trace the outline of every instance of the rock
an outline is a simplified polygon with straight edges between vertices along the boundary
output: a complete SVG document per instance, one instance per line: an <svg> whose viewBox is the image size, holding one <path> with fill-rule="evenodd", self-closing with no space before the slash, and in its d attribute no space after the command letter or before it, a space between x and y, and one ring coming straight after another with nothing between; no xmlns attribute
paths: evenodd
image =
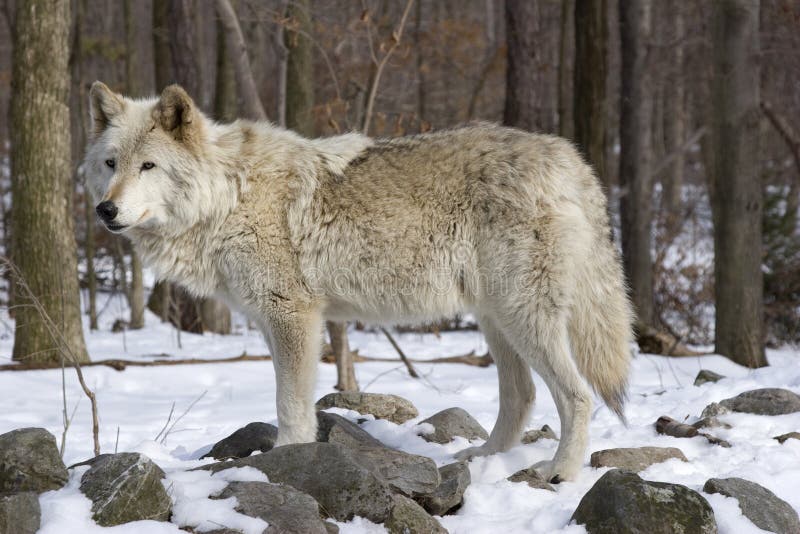
<svg viewBox="0 0 800 534"><path fill-rule="evenodd" d="M458 462L443 466L438 470L441 480L439 486L432 492L426 495L421 496L418 500L425 510L434 515L442 516L451 513L461 505L463 498L463 494L471 482L471 476L467 463Z"/></svg>
<svg viewBox="0 0 800 534"><path fill-rule="evenodd" d="M253 422L237 430L227 437L216 443L209 452L202 458L211 457L218 460L247 457L256 451L266 452L274 447L277 437L278 429L273 425L260 422Z"/></svg>
<svg viewBox="0 0 800 534"><path fill-rule="evenodd" d="M440 478L435 462L429 458L388 448L356 424L339 415L319 412L318 417L320 423L318 437L325 437L328 442L342 445L356 454L356 459L387 482L391 488L408 496L431 493L440 485Z"/></svg>
<svg viewBox="0 0 800 534"><path fill-rule="evenodd" d="M34 534L39 530L41 519L41 512L37 492L23 492L4 496L0 496L0 534Z"/></svg>
<svg viewBox="0 0 800 534"><path fill-rule="evenodd" d="M348 391L327 394L316 402L317 411L334 407L353 410L363 414L370 414L380 419L385 419L397 424L401 424L419 415L417 408L409 401L401 397L394 395L356 392Z"/></svg>
<svg viewBox="0 0 800 534"><path fill-rule="evenodd" d="M788 440L793 439L800 440L800 432L790 432L785 434L773 437L773 439L777 440L781 445Z"/></svg>
<svg viewBox="0 0 800 534"><path fill-rule="evenodd" d="M385 527L389 534L414 534L418 533L431 534L447 534L447 530L445 530L437 520L430 515L418 504L412 500L400 495L394 495L394 504L389 515L384 524Z"/></svg>
<svg viewBox="0 0 800 534"><path fill-rule="evenodd" d="M663 462L673 458L677 458L684 462L688 461L680 449L672 447L640 447L636 448L619 448L603 450L592 453L590 463L591 467L612 467L626 470L634 472L639 472L654 464Z"/></svg>
<svg viewBox="0 0 800 534"><path fill-rule="evenodd" d="M32 491L38 493L59 489L66 484L68 477L67 469L60 456L55 437L43 428L23 428L0 435L0 494Z"/></svg>
<svg viewBox="0 0 800 534"><path fill-rule="evenodd" d="M701 418L704 419L711 418L730 413L732 411L718 403L712 403L705 407L701 414Z"/></svg>
<svg viewBox="0 0 800 534"><path fill-rule="evenodd" d="M120 453L97 456L91 463L91 468L82 476L80 489L92 502L93 519L102 526L113 526L133 521L144 520L168 521L170 517L172 502L161 482L164 472L146 456L138 453Z"/></svg>
<svg viewBox="0 0 800 534"><path fill-rule="evenodd" d="M434 432L430 434L424 434L420 436L427 441L443 444L451 442L457 436L461 436L469 440L478 439L488 439L488 433L471 415L461 408L454 407L439 412L421 422L431 424L434 428Z"/></svg>
<svg viewBox="0 0 800 534"><path fill-rule="evenodd" d="M521 440L521 444L528 444L533 443L541 439L546 439L559 440L554 432L548 425L544 425L540 430L530 430L524 433Z"/></svg>
<svg viewBox="0 0 800 534"><path fill-rule="evenodd" d="M733 427L729 424L721 421L716 417L705 417L691 424L693 427L699 430L705 428L720 428L729 429Z"/></svg>
<svg viewBox="0 0 800 534"><path fill-rule="evenodd" d="M339 534L340 530L338 526L338 525L328 521L324 521L323 524L328 534Z"/></svg>
<svg viewBox="0 0 800 534"><path fill-rule="evenodd" d="M718 532L712 508L700 494L682 485L647 481L630 472L614 469L604 474L583 497L572 517L579 525L584 525L590 534L670 534L678 532L685 534L710 534Z"/></svg>
<svg viewBox="0 0 800 534"><path fill-rule="evenodd" d="M798 412L800 411L800 396L789 390L777 388L764 388L748 391L740 394L735 397L723 400L719 404L723 407L735 412L747 413L759 415L780 415Z"/></svg>
<svg viewBox="0 0 800 534"><path fill-rule="evenodd" d="M542 489L551 491L555 491L553 487L532 467L530 467L516 472L506 479L512 482L523 482L527 483L529 487L536 489Z"/></svg>
<svg viewBox="0 0 800 534"><path fill-rule="evenodd" d="M326 534L327 530L321 517L319 505L313 497L286 485L263 482L231 482L218 497L222 499L233 497L237 500L236 511L249 516L264 519L269 525L264 534Z"/></svg>
<svg viewBox="0 0 800 534"><path fill-rule="evenodd" d="M202 466L198 469L216 472L233 467L253 467L265 473L272 483L287 484L314 497L325 515L341 521L346 521L357 515L379 523L387 518L393 505L393 494L387 483L359 461L356 453L339 444L329 443L306 443L277 447L268 452L239 459Z"/></svg>
<svg viewBox="0 0 800 534"><path fill-rule="evenodd" d="M695 379L694 384L695 386L699 386L706 383L714 383L726 377L724 376L709 370L704 369L704 370L699 371Z"/></svg>
<svg viewBox="0 0 800 534"><path fill-rule="evenodd" d="M717 493L737 499L743 514L761 529L782 534L800 534L800 519L793 507L766 488L756 483L740 478L729 478L721 479L711 478L704 484L703 491L707 493Z"/></svg>

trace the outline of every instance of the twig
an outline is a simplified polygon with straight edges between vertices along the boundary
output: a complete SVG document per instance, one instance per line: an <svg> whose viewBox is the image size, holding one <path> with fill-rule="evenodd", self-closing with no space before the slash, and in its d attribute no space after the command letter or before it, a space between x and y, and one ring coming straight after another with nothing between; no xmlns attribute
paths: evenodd
<svg viewBox="0 0 800 534"><path fill-rule="evenodd" d="M177 424L181 421L183 417L187 415L197 402L198 402L207 394L207 390L205 390L190 404L182 414L178 417L164 434L160 442L161 444L165 444L166 440Z"/></svg>
<svg viewBox="0 0 800 534"><path fill-rule="evenodd" d="M384 68L389 59L399 45L402 37L404 27L414 0L408 0L401 19L397 27L392 33L391 37L392 43L378 64L368 95L366 108L362 130L366 136L369 132L369 127L372 117L375 99L382 74Z"/></svg>
<svg viewBox="0 0 800 534"><path fill-rule="evenodd" d="M171 421L175 406L175 402L173 401L167 420L164 426L154 439L157 442L164 432L165 432Z"/></svg>
<svg viewBox="0 0 800 534"><path fill-rule="evenodd" d="M114 449L114 454L117 454L118 450L119 438L120 428L118 425L117 428L116 437Z"/></svg>
<svg viewBox="0 0 800 534"><path fill-rule="evenodd" d="M420 378L414 367L393 337L385 328L381 327L381 330L395 349L408 370L409 374L412 378Z"/></svg>
<svg viewBox="0 0 800 534"><path fill-rule="evenodd" d="M79 361L69 345L37 297L33 292L14 263L4 256L0 256L0 264L9 270L19 289L24 292L38 312L53 342L58 345L62 356L67 358L75 369L80 385L85 394L90 400L92 415L94 450L95 456L100 455L99 432L99 421L95 394L86 384Z"/></svg>

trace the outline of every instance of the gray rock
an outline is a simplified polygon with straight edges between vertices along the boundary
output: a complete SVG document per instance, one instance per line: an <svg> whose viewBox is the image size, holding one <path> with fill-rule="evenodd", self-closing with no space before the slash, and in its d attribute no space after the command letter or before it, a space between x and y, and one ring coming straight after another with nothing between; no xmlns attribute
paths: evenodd
<svg viewBox="0 0 800 534"><path fill-rule="evenodd" d="M684 462L688 461L680 449L672 447L640 447L636 448L619 448L603 450L592 453L590 463L591 467L612 467L626 470L634 472L639 472L654 464L663 462L673 458L677 458Z"/></svg>
<svg viewBox="0 0 800 534"><path fill-rule="evenodd" d="M447 534L447 532L436 519L431 516L418 504L412 500L400 495L394 495L394 504L389 515L384 524L389 534Z"/></svg>
<svg viewBox="0 0 800 534"><path fill-rule="evenodd" d="M290 486L263 482L231 482L218 497L223 499L235 496L237 503L235 510L248 516L260 518L267 522L269 526L264 534L326 534L327 530L321 517L319 505L315 499L309 495L297 490Z"/></svg>
<svg viewBox="0 0 800 534"><path fill-rule="evenodd" d="M138 453L120 453L100 456L91 461L91 468L82 476L80 489L92 502L93 519L102 526L113 526L133 521L144 520L169 521L172 503L161 481L165 473L146 456Z"/></svg>
<svg viewBox="0 0 800 534"><path fill-rule="evenodd" d="M703 491L707 493L717 493L737 499L743 514L761 529L781 534L800 534L800 519L793 507L766 488L756 483L740 478L729 478L721 479L711 478L704 484Z"/></svg>
<svg viewBox="0 0 800 534"><path fill-rule="evenodd" d="M800 396L789 390L777 388L764 388L745 392L731 398L723 400L719 404L723 407L735 412L747 413L761 415L780 415L798 412L800 411Z"/></svg>
<svg viewBox="0 0 800 534"><path fill-rule="evenodd" d="M237 430L227 437L217 442L203 458L210 457L219 460L246 457L256 451L265 452L273 448L277 437L278 429L273 425L260 422L253 422Z"/></svg>
<svg viewBox="0 0 800 534"><path fill-rule="evenodd" d="M420 436L427 441L443 444L449 443L457 436L465 437L469 440L478 439L488 439L488 433L471 415L461 408L454 407L446 409L437 413L421 422L431 424L434 428L434 432L430 434L424 434Z"/></svg>
<svg viewBox="0 0 800 534"><path fill-rule="evenodd" d="M699 371L695 379L694 384L695 386L699 386L706 383L714 383L726 377L724 376L709 370L704 369L704 370Z"/></svg>
<svg viewBox="0 0 800 534"><path fill-rule="evenodd" d="M714 418L720 415L729 414L731 410L723 406L719 403L714 402L705 407L701 414L701 418L704 419Z"/></svg>
<svg viewBox="0 0 800 534"><path fill-rule="evenodd" d="M0 496L0 534L34 534L39 530L41 519L41 512L37 493L33 492L23 492L9 495Z"/></svg>
<svg viewBox="0 0 800 534"><path fill-rule="evenodd" d="M542 489L550 491L556 491L533 467L530 467L516 472L507 478L507 480L517 483L524 482L530 487L536 489Z"/></svg>
<svg viewBox="0 0 800 534"><path fill-rule="evenodd" d="M324 521L323 524L328 534L339 534L340 530L338 526L338 525L328 521Z"/></svg>
<svg viewBox="0 0 800 534"><path fill-rule="evenodd" d="M265 473L271 482L287 484L314 497L325 515L341 521L346 521L357 515L381 523L387 518L393 505L391 488L382 478L363 465L356 453L339 444L329 443L306 443L277 447L268 452L240 459L212 464L198 468L215 472L233 467L251 466Z"/></svg>
<svg viewBox="0 0 800 534"><path fill-rule="evenodd" d="M699 430L705 428L720 428L729 429L733 427L729 424L721 421L716 417L705 417L691 424L693 427Z"/></svg>
<svg viewBox="0 0 800 534"><path fill-rule="evenodd" d="M521 444L528 444L536 442L541 439L546 439L559 440L554 432L548 425L544 425L541 429L537 430L530 430L524 433L521 440Z"/></svg>
<svg viewBox="0 0 800 534"><path fill-rule="evenodd" d="M614 469L604 474L584 496L572 517L579 525L584 525L590 534L671 534L679 532L685 534L712 534L718 532L713 511L707 501L698 493L682 485L647 481L630 472Z"/></svg>
<svg viewBox="0 0 800 534"><path fill-rule="evenodd" d="M317 441L322 442L329 442L331 431L337 427L337 439L341 440L346 439L344 435L349 436L350 439L349 444L356 443L362 443L371 444L377 446L383 446L381 442L372 436L357 424L344 417L337 414L320 411L316 413L318 422Z"/></svg>
<svg viewBox="0 0 800 534"><path fill-rule="evenodd" d="M339 392L326 395L316 402L316 409L322 410L334 407L353 410L363 414L370 414L380 419L385 419L400 424L418 416L418 410L410 401L395 395L354 392Z"/></svg>
<svg viewBox="0 0 800 534"><path fill-rule="evenodd" d="M785 442L790 439L800 440L800 432L790 432L785 434L773 437L776 440L781 444Z"/></svg>
<svg viewBox="0 0 800 534"><path fill-rule="evenodd" d="M23 428L0 435L0 493L14 493L30 491L41 493L46 491L59 489L67 483L68 472L60 456L54 436L42 428Z"/></svg>
<svg viewBox="0 0 800 534"><path fill-rule="evenodd" d="M388 448L357 425L339 415L320 412L327 428L327 441L342 445L356 453L356 459L387 482L391 488L408 496L431 493L439 486L440 478L435 462L429 458Z"/></svg>
<svg viewBox="0 0 800 534"><path fill-rule="evenodd" d="M426 511L434 515L444 515L451 513L461 505L464 493L471 482L471 475L467 464L462 462L458 462L439 467L439 474L442 481L437 488L432 492L417 499Z"/></svg>

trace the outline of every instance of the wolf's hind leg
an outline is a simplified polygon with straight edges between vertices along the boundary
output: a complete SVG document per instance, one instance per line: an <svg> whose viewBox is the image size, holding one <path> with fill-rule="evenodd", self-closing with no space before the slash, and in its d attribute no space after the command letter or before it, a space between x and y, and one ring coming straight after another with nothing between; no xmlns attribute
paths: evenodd
<svg viewBox="0 0 800 534"><path fill-rule="evenodd" d="M518 444L523 429L528 417L535 398L535 390L531 375L530 367L516 352L506 339L504 335L488 317L480 317L479 324L489 346L490 352L497 366L498 375L500 406L497 420L489 438L484 445L467 449L458 453L455 457L462 459L492 454L505 451Z"/></svg>
<svg viewBox="0 0 800 534"><path fill-rule="evenodd" d="M555 401L561 423L561 439L553 461L541 462L535 466L546 479L565 480L573 479L580 469L588 442L588 428L591 414L592 398L588 387L580 375L571 355L565 319L559 314L551 314L538 310L533 314L518 313L520 320L505 324L504 332L514 341L514 345L546 383Z"/></svg>
<svg viewBox="0 0 800 534"><path fill-rule="evenodd" d="M275 446L297 443L314 442L316 438L317 423L313 397L315 388L317 365L321 348L321 331L322 321L318 312L269 313L266 331L273 357L277 387L278 437Z"/></svg>

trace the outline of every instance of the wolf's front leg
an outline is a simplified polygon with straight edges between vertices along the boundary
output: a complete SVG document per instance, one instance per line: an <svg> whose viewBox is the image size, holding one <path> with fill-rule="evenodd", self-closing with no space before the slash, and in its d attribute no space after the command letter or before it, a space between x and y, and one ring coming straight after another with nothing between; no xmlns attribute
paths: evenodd
<svg viewBox="0 0 800 534"><path fill-rule="evenodd" d="M272 351L277 385L277 407L279 428L276 446L297 443L312 442L316 440L317 423L314 405L314 392L316 380L316 371L321 349L321 318L318 312L293 312L270 313L266 330Z"/></svg>

